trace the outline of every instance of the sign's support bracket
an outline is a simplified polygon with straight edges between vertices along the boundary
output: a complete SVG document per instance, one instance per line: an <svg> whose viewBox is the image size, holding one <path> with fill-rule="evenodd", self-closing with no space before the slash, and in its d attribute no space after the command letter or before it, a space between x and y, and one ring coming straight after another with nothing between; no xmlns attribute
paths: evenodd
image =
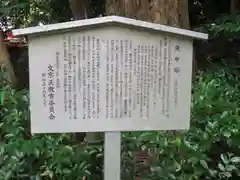
<svg viewBox="0 0 240 180"><path fill-rule="evenodd" d="M121 178L121 132L105 132L104 149L104 180L120 180Z"/></svg>

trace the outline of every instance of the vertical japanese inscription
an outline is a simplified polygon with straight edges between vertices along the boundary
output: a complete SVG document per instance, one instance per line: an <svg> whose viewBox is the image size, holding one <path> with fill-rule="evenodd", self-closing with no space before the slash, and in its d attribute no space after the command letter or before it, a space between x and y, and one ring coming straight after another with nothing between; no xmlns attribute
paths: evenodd
<svg viewBox="0 0 240 180"><path fill-rule="evenodd" d="M91 79L92 79L91 74L91 58L90 60L91 56L90 54L91 52L91 37L89 36L87 36L87 49L86 47L87 53L87 77L86 75L87 79L86 77L87 81L86 79L87 85L87 118L90 119L91 117L91 94L90 89L92 88Z"/></svg>
<svg viewBox="0 0 240 180"><path fill-rule="evenodd" d="M180 70L179 64L180 62L180 56L181 48L179 44L175 44L174 48L174 52L175 54L174 58L176 65L174 68L174 72L177 74L179 74ZM178 90L179 82L177 76L174 80L174 103L175 107L178 106Z"/></svg>
<svg viewBox="0 0 240 180"><path fill-rule="evenodd" d="M95 118L96 116L96 107L97 101L96 103L97 98L96 93L95 94L97 88L96 85L96 57L97 57L96 54L96 40L94 35L92 38L91 36L92 40L91 48L92 50L91 62L92 64L91 71L92 83L91 81L92 87L91 96L92 108L91 106L92 112L92 117Z"/></svg>
<svg viewBox="0 0 240 180"><path fill-rule="evenodd" d="M110 116L110 90L111 92L110 85L110 44L109 40L106 40L106 88L105 86L106 90L106 95L105 93L106 98L105 102L106 106L105 117L107 120Z"/></svg>
<svg viewBox="0 0 240 180"><path fill-rule="evenodd" d="M121 64L119 62L120 58L119 60L119 49L120 51L119 43L120 45L119 40L116 40L115 47L115 59L116 63L115 68L115 90L116 88L115 93L115 104L119 104L118 103L121 99L120 100L119 94L120 92L118 87L120 82L119 79L120 66ZM115 118L118 118L119 113L119 109L118 106L115 106Z"/></svg>
<svg viewBox="0 0 240 180"><path fill-rule="evenodd" d="M124 66L123 70L124 74L123 87L124 88L123 93L124 91L123 97L124 95L123 100L122 105L123 103L122 115L123 117L127 117L128 112L128 108L130 108L128 104L128 97L129 99L128 93L129 77L130 73L129 68L129 42L130 41L126 40L124 42Z"/></svg>
<svg viewBox="0 0 240 180"><path fill-rule="evenodd" d="M56 88L60 88L60 80L59 75L60 71L59 73L60 65L60 54L59 50L57 50L56 55Z"/></svg>
<svg viewBox="0 0 240 180"><path fill-rule="evenodd" d="M97 95L96 94L97 98L96 103L97 103L96 108L96 118L99 118L100 114L100 74L101 62L100 64L101 59L100 55L101 49L100 40L101 39L97 38L97 51L96 55L97 53L96 62L96 77L97 75L96 82L97 80L96 85L96 91L95 91Z"/></svg>
<svg viewBox="0 0 240 180"><path fill-rule="evenodd" d="M119 68L118 77L119 75L118 79L118 83L117 87L118 87L119 96L118 105L117 103L118 108L117 108L119 112L118 111L118 116L116 117L120 118L124 115L122 114L123 100L123 74L124 66L123 68L124 58L124 44L123 40L120 40L120 49L119 54L120 52L119 57Z"/></svg>
<svg viewBox="0 0 240 180"><path fill-rule="evenodd" d="M110 92L110 118L114 118L114 72L115 74L114 67L114 44L115 46L114 40L111 40L111 45L110 49L111 47L110 55L111 53L110 72L110 89L111 87Z"/></svg>
<svg viewBox="0 0 240 180"><path fill-rule="evenodd" d="M166 116L169 117L170 115L170 104L171 98L170 100L171 84L171 63L172 65L171 58L171 53L172 55L171 49L172 43L171 45L171 41L168 37L168 48L167 46L168 52L167 67L167 85L168 83L167 88L166 103Z"/></svg>
<svg viewBox="0 0 240 180"><path fill-rule="evenodd" d="M63 36L63 46L64 60L63 65L64 63L64 109L66 113L67 111L68 101L67 94L68 88L67 83L68 79L67 81L68 78L67 77L68 73L67 68L68 70L68 66L67 62L68 64L67 51L68 53L67 44L67 37L65 36Z"/></svg>
<svg viewBox="0 0 240 180"><path fill-rule="evenodd" d="M77 41L75 37L73 37L72 40L72 58L73 74L72 72L73 80L73 87L72 85L73 91L73 119L77 119L77 83L76 85L77 81L77 66L76 68L77 64L77 53L76 49L77 47L76 42L77 44L76 40Z"/></svg>
<svg viewBox="0 0 240 180"><path fill-rule="evenodd" d="M87 88L87 83L86 78L87 80L86 71L87 71L86 68L87 61L86 54L86 48L87 50L86 43L86 37L84 36L82 36L82 54L83 52L82 58L82 62L83 66L82 71L82 80L83 78L82 83L83 93L82 98L83 96L82 103L83 103L82 106L83 119L87 119L87 93L86 86Z"/></svg>
<svg viewBox="0 0 240 180"><path fill-rule="evenodd" d="M47 102L47 81L46 83L47 80L46 73L42 73L42 93L43 105L46 106Z"/></svg>
<svg viewBox="0 0 240 180"><path fill-rule="evenodd" d="M65 112L70 119L90 119L99 118L100 112L100 65L101 57L100 53L101 49L101 44L100 39L90 35L86 36L80 36L73 35L69 36L64 36L62 40L63 45L64 49L64 59L65 63L64 70L64 82L65 86L64 91L64 100Z"/></svg>
<svg viewBox="0 0 240 180"><path fill-rule="evenodd" d="M66 37L68 38L68 70L67 72L68 80L67 84L68 82L67 88L68 86L68 106L69 118L72 119L72 104L73 106L72 101L73 103L72 97L73 91L72 87L73 83L73 70L72 53L72 37L70 36Z"/></svg>
<svg viewBox="0 0 240 180"><path fill-rule="evenodd" d="M171 94L171 87L176 88L178 82L171 83L171 71L178 73L181 69L177 66L172 68L172 45L170 37L165 37L151 41L142 42L131 39L120 39L101 38L96 35L78 35L65 35L61 37L61 46L64 48L62 52L56 52L56 64L48 66L48 73L42 73L42 89L43 103L46 107L48 97L49 113L49 119L55 119L55 103L54 101L56 89L62 87L64 91L64 109L65 113L69 119L112 119L131 118L136 115L140 118L149 118L153 112L168 117L170 114L170 106L171 98L175 98L175 103L177 103L177 97ZM173 59L177 62L181 59L176 52L180 52L180 46L176 45ZM60 76L60 66L63 66L63 76ZM63 77L63 87L60 83L60 77ZM101 90L104 95L105 99L101 99ZM48 82L48 92L47 89L47 80Z"/></svg>
<svg viewBox="0 0 240 180"><path fill-rule="evenodd" d="M49 117L48 115L49 120L54 120L56 118L55 111L55 91L54 76L54 72L55 74L54 66L50 64L48 66L48 103L49 113Z"/></svg>
<svg viewBox="0 0 240 180"><path fill-rule="evenodd" d="M127 101L126 108L126 109L128 112L128 117L131 118L132 116L132 104L133 100L132 95L133 94L132 90L133 88L132 84L133 72L134 74L133 69L133 51L132 53L133 49L132 40L130 40L129 45L129 50L128 54L129 58L128 57L129 69L128 68L129 75L128 81L127 83L128 85L127 89L128 93L128 97L126 101Z"/></svg>

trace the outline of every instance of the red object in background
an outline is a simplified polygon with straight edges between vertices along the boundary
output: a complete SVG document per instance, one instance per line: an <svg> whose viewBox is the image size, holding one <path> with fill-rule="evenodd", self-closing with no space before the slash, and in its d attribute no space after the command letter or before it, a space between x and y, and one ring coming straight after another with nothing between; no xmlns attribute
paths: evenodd
<svg viewBox="0 0 240 180"><path fill-rule="evenodd" d="M11 31L9 31L5 34L7 35L7 40L10 39L14 38L14 37Z"/></svg>
<svg viewBox="0 0 240 180"><path fill-rule="evenodd" d="M26 41L22 38L20 38L14 37L11 30L7 30L5 33L5 39L4 39L7 46L10 47L26 47L27 45Z"/></svg>

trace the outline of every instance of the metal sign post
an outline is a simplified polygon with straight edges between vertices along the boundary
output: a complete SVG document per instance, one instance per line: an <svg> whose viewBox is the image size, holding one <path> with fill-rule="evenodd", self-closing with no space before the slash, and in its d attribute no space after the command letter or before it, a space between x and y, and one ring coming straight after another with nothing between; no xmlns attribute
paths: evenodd
<svg viewBox="0 0 240 180"><path fill-rule="evenodd" d="M104 150L104 180L120 180L121 178L121 132L107 132L105 133Z"/></svg>

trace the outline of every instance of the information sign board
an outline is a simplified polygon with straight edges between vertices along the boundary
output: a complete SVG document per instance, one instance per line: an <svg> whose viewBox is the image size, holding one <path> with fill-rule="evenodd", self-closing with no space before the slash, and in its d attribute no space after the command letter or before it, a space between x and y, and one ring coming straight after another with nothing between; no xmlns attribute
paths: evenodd
<svg viewBox="0 0 240 180"><path fill-rule="evenodd" d="M56 26L63 27L62 24L47 26L39 30L39 34L34 35L36 28L32 29L33 35L29 30L25 29L29 34L30 95L31 115L31 133L87 132L128 131L170 130L177 129L188 129L190 120L191 81L192 69L192 37L186 37L188 33L181 29L163 29L152 23L138 25L147 28L143 29L136 27L140 21L124 18L117 24L111 22L119 20L114 17L109 25L102 26L86 27L82 29L71 28L67 31L57 30ZM54 34L49 27L55 28ZM128 26L132 23L135 28ZM16 31L16 35L22 30Z"/></svg>

